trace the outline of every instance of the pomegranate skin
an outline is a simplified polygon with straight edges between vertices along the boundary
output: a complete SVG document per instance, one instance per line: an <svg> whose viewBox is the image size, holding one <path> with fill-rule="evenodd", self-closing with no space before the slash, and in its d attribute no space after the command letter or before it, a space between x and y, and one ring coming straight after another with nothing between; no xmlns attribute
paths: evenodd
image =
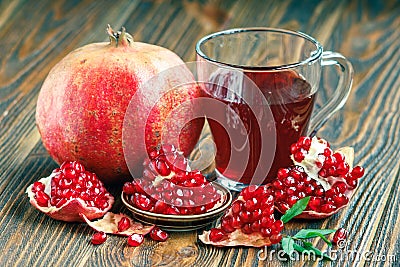
<svg viewBox="0 0 400 267"><path fill-rule="evenodd" d="M122 132L125 113L132 98L141 86L153 76L173 66L185 64L174 52L165 48L145 43L136 42L126 37L132 37L124 31L115 33L109 26L110 42L95 43L86 45L71 52L51 69L41 88L37 102L36 115L36 123L42 139L43 144L53 159L58 163L77 160L81 162L89 170L96 173L103 182L110 183L118 183L128 180L131 175L125 160L122 142ZM137 109L136 113L130 115L136 119L130 125L135 133L146 133L146 147L152 147L157 146L162 138L159 134L163 126L164 117L151 114L168 114L170 108L199 96L198 86L185 86L186 91L182 91L173 98L168 98L169 104L165 106L165 101L153 107L148 104L164 93L145 92L140 96L135 96ZM190 123L179 136L180 147L187 155L192 150L198 139L202 126L202 122L198 120ZM141 173L143 160L146 156L144 138L129 139L130 146L135 148L129 155L129 165L135 167L130 169L133 175ZM150 114L150 120L145 123L147 118L143 118L144 114ZM189 111L180 119L187 120L184 116L191 116Z"/></svg>

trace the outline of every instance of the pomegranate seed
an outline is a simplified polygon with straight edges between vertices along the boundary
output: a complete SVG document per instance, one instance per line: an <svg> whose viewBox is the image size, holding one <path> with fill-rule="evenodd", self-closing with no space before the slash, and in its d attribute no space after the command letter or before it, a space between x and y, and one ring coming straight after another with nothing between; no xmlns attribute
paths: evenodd
<svg viewBox="0 0 400 267"><path fill-rule="evenodd" d="M348 231L347 230L343 228L339 228L335 233L332 241L334 244L337 244L341 241L339 240L344 240L346 239L348 235Z"/></svg>
<svg viewBox="0 0 400 267"><path fill-rule="evenodd" d="M171 172L170 168L169 167L165 162L166 161L158 160L156 162L156 166L155 166L158 173L163 176L168 176Z"/></svg>
<svg viewBox="0 0 400 267"><path fill-rule="evenodd" d="M59 199L54 205L52 204L54 206L57 208L61 208L63 205L67 203L67 199L63 198Z"/></svg>
<svg viewBox="0 0 400 267"><path fill-rule="evenodd" d="M347 204L349 200L348 199L344 194L340 193L337 195L333 196L333 199L334 205L340 207Z"/></svg>
<svg viewBox="0 0 400 267"><path fill-rule="evenodd" d="M233 217L231 225L233 228L237 229L241 228L243 223L242 222L240 218L241 217Z"/></svg>
<svg viewBox="0 0 400 267"><path fill-rule="evenodd" d="M235 214L239 214L240 210L241 212L242 202L238 201L236 201L232 203L232 213Z"/></svg>
<svg viewBox="0 0 400 267"><path fill-rule="evenodd" d="M358 183L358 181L356 180L347 180L347 183L350 189L353 189L357 187Z"/></svg>
<svg viewBox="0 0 400 267"><path fill-rule="evenodd" d="M336 209L336 206L335 206L331 204L324 204L320 207L320 211L324 213L330 213Z"/></svg>
<svg viewBox="0 0 400 267"><path fill-rule="evenodd" d="M128 245L132 247L137 247L143 243L144 242L144 238L142 234L139 234L135 233L131 235L130 235L127 240Z"/></svg>
<svg viewBox="0 0 400 267"><path fill-rule="evenodd" d="M64 168L63 171L64 176L69 179L71 179L75 178L75 177L77 173L75 169L71 168Z"/></svg>
<svg viewBox="0 0 400 267"><path fill-rule="evenodd" d="M44 207L48 207L49 202L50 198L47 194L42 191L37 191L35 194L35 198L39 206Z"/></svg>
<svg viewBox="0 0 400 267"><path fill-rule="evenodd" d="M360 166L356 166L352 169L351 174L351 175L353 179L357 179L361 178L364 174L364 168L363 168Z"/></svg>
<svg viewBox="0 0 400 267"><path fill-rule="evenodd" d="M282 168L278 170L278 174L277 175L278 179L282 180L287 177L288 177L289 174L289 170L285 168Z"/></svg>
<svg viewBox="0 0 400 267"><path fill-rule="evenodd" d="M103 232L99 231L101 232L98 232L94 233L91 239L91 243L95 245L99 245L104 243L106 241L107 237L107 235Z"/></svg>
<svg viewBox="0 0 400 267"><path fill-rule="evenodd" d="M136 192L135 189L135 184L131 182L127 182L123 185L123 189L122 189L124 193L129 194L134 194Z"/></svg>
<svg viewBox="0 0 400 267"><path fill-rule="evenodd" d="M260 232L261 226L261 224L260 220L256 220L258 221L253 222L251 226L251 230L254 232Z"/></svg>
<svg viewBox="0 0 400 267"><path fill-rule="evenodd" d="M272 232L271 228L262 228L260 231L261 235L264 237L270 237Z"/></svg>
<svg viewBox="0 0 400 267"><path fill-rule="evenodd" d="M147 211L151 209L152 208L151 201L147 196L141 194L135 193L134 198L134 203L139 209Z"/></svg>
<svg viewBox="0 0 400 267"><path fill-rule="evenodd" d="M253 231L251 225L252 224L244 224L246 225L242 226L241 231L246 234L250 234L254 232Z"/></svg>
<svg viewBox="0 0 400 267"><path fill-rule="evenodd" d="M224 229L224 232L229 233L233 232L235 229L232 225L233 220L231 216L227 216L227 217L222 218L221 223L221 227L223 231Z"/></svg>
<svg viewBox="0 0 400 267"><path fill-rule="evenodd" d="M336 193L343 193L347 190L347 186L346 183L342 182L336 182L333 186L332 188L334 189Z"/></svg>
<svg viewBox="0 0 400 267"><path fill-rule="evenodd" d="M240 195L245 199L243 200L246 200L250 199L253 195L253 194L258 188L259 187L255 185L251 185L243 189Z"/></svg>
<svg viewBox="0 0 400 267"><path fill-rule="evenodd" d="M118 231L121 232L122 232L130 228L130 220L126 217L122 217L118 223Z"/></svg>
<svg viewBox="0 0 400 267"><path fill-rule="evenodd" d="M299 199L297 196L291 195L286 199L288 205L289 204L291 206L293 206Z"/></svg>
<svg viewBox="0 0 400 267"><path fill-rule="evenodd" d="M169 236L168 233L162 230L158 227L154 227L151 231L150 233L150 237L154 240L156 241L163 242L167 240Z"/></svg>
<svg viewBox="0 0 400 267"><path fill-rule="evenodd" d="M257 199L253 197L253 198L250 199L246 201L244 205L247 210L249 211L253 211L258 207L258 203Z"/></svg>
<svg viewBox="0 0 400 267"><path fill-rule="evenodd" d="M284 226L283 222L280 220L276 220L271 226L272 235L273 234L277 234L279 233L283 230Z"/></svg>
<svg viewBox="0 0 400 267"><path fill-rule="evenodd" d="M214 228L210 230L210 234L209 235L210 241L214 242L218 242L226 238L226 234L223 230L219 229L216 229Z"/></svg>
<svg viewBox="0 0 400 267"><path fill-rule="evenodd" d="M280 233L278 234L274 234L270 236L270 240L272 244L276 244L279 243L282 239L283 238L281 234Z"/></svg>
<svg viewBox="0 0 400 267"><path fill-rule="evenodd" d="M297 144L292 144L290 148L291 154L295 154L297 152L298 148Z"/></svg>
<svg viewBox="0 0 400 267"><path fill-rule="evenodd" d="M308 202L308 207L312 210L317 211L321 205L321 198L317 197L311 197L309 203Z"/></svg>
<svg viewBox="0 0 400 267"><path fill-rule="evenodd" d="M238 215L240 218L242 222L246 223L251 221L252 219L252 213L246 210L242 211L240 211Z"/></svg>
<svg viewBox="0 0 400 267"><path fill-rule="evenodd" d="M45 185L43 183L39 182L34 182L32 188L32 192L43 191L45 190Z"/></svg>

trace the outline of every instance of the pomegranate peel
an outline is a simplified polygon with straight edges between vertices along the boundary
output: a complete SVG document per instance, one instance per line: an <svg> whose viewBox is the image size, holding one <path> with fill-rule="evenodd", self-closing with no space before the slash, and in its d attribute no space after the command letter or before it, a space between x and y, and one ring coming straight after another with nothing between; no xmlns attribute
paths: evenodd
<svg viewBox="0 0 400 267"><path fill-rule="evenodd" d="M107 212L104 217L95 221L92 221L83 214L81 214L82 219L92 228L98 232L103 232L107 234L110 234L124 236L130 236L133 234L138 234L145 235L151 232L151 230L156 226L152 225L144 225L140 223L135 221L128 216L122 213L116 214L111 212ZM129 228L122 230L124 231L119 231L118 224L123 218L127 218L129 221Z"/></svg>
<svg viewBox="0 0 400 267"><path fill-rule="evenodd" d="M115 198L104 188L103 184L94 173L87 172L81 164L77 162L64 162L61 166L53 171L50 176L41 179L28 186L26 190L31 204L37 209L54 219L69 222L84 222L79 214L83 214L89 219L94 219L102 217L111 208Z"/></svg>

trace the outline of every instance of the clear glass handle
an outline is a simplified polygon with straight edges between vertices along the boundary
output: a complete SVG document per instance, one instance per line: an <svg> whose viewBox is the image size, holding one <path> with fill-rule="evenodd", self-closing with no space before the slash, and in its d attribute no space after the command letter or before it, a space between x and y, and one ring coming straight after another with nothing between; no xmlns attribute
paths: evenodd
<svg viewBox="0 0 400 267"><path fill-rule="evenodd" d="M350 62L344 56L339 53L328 51L324 51L322 57L322 66L329 66L336 65L340 67L341 74L339 82L333 96L317 114L311 118L310 123L308 134L310 136L315 136L317 132L336 111L343 107L350 93L352 85L353 79L353 68Z"/></svg>

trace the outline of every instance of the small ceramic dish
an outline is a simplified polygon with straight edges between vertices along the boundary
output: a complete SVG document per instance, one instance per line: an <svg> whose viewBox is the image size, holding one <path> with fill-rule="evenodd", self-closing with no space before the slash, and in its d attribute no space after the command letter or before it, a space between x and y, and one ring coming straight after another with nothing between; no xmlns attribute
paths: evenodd
<svg viewBox="0 0 400 267"><path fill-rule="evenodd" d="M197 229L204 227L209 224L210 224L222 215L224 211L228 208L232 201L232 195L229 190L222 186L214 182L213 184L221 195L222 196L221 200L214 208L203 214L187 215L178 215L160 214L141 210L133 206L126 193L122 192L121 197L122 201L127 208L132 212L135 219L147 224L154 224L165 230L174 231L189 231Z"/></svg>

